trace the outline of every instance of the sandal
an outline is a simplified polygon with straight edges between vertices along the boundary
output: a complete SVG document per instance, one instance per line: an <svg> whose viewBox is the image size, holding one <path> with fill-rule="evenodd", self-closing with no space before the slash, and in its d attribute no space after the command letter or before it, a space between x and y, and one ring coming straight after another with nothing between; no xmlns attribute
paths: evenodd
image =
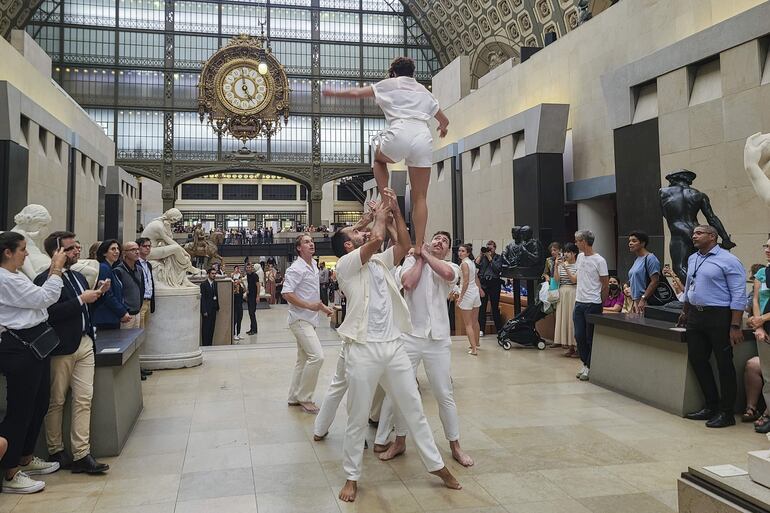
<svg viewBox="0 0 770 513"><path fill-rule="evenodd" d="M760 433L766 433L770 432L770 415L763 414L756 422L755 420L754 426L755 432Z"/></svg>
<svg viewBox="0 0 770 513"><path fill-rule="evenodd" d="M742 416L742 422L746 423L756 421L760 416L760 412L754 407L748 406Z"/></svg>

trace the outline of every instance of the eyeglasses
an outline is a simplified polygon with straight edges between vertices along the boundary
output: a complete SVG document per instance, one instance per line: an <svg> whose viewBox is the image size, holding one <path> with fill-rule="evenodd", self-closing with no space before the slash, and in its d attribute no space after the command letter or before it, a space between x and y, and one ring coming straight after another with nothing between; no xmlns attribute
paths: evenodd
<svg viewBox="0 0 770 513"><path fill-rule="evenodd" d="M132 248L130 249L125 249L122 251L127 252L138 252L139 250L139 248Z"/></svg>
<svg viewBox="0 0 770 513"><path fill-rule="evenodd" d="M770 245L766 244L763 244L763 249L767 249L770 248Z"/></svg>

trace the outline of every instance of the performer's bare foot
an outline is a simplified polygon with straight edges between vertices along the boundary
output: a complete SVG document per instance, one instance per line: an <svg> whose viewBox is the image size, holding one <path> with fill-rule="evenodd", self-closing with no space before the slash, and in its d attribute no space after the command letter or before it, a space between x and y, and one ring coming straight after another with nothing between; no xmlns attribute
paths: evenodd
<svg viewBox="0 0 770 513"><path fill-rule="evenodd" d="M430 473L437 476L442 479L446 487L451 489L458 490L462 489L462 487L455 477L451 473L446 466L441 469Z"/></svg>
<svg viewBox="0 0 770 513"><path fill-rule="evenodd" d="M308 402L300 402L299 404L304 412L307 413L312 414L316 414L320 411L317 405L311 401L306 401Z"/></svg>
<svg viewBox="0 0 770 513"><path fill-rule="evenodd" d="M328 430L327 433L326 433L322 435L318 435L314 434L313 436L313 440L317 442L324 440L328 434Z"/></svg>
<svg viewBox="0 0 770 513"><path fill-rule="evenodd" d="M382 453L378 456L381 461L387 461L393 459L398 456L404 453L406 448L405 441L406 436L397 436L394 442L390 444L386 451Z"/></svg>
<svg viewBox="0 0 770 513"><path fill-rule="evenodd" d="M345 484L341 490L339 494L339 499L345 502L354 502L357 494L357 481L347 480Z"/></svg>
<svg viewBox="0 0 770 513"><path fill-rule="evenodd" d="M450 446L453 458L464 467L469 467L474 465L474 462L471 457L466 454L460 447L459 440L457 441L450 441Z"/></svg>
<svg viewBox="0 0 770 513"><path fill-rule="evenodd" d="M373 452L376 453L381 453L386 451L392 444L393 443L389 442L386 444L376 444L376 442L373 446Z"/></svg>

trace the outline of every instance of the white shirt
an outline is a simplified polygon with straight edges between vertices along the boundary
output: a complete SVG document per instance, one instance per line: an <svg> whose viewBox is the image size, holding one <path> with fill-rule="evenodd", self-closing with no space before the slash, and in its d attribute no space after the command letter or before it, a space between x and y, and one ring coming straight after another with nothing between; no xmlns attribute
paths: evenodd
<svg viewBox="0 0 770 513"><path fill-rule="evenodd" d="M142 271L144 279L145 288L144 297L143 299L151 299L153 294L153 290L151 272L149 268L149 263L143 259L139 259L139 266Z"/></svg>
<svg viewBox="0 0 770 513"><path fill-rule="evenodd" d="M366 343L368 331L367 326L370 303L370 266L361 264L360 247L340 258L336 266L337 282L341 291L347 297L347 309L345 319L336 331L347 341ZM393 318L393 322L400 333L408 333L412 331L411 320L407 306L390 271L394 267L393 254L393 246L383 252L372 256L370 262L382 267L383 273L391 303Z"/></svg>
<svg viewBox="0 0 770 513"><path fill-rule="evenodd" d="M421 84L411 77L401 77L389 78L372 85L375 96L375 101L382 110L389 125L396 119L415 119L425 121L430 120L439 111L439 104L435 97Z"/></svg>
<svg viewBox="0 0 770 513"><path fill-rule="evenodd" d="M416 287L405 292L405 299L412 317L413 330L409 333L414 337L420 338L445 339L450 336L450 325L447 304L447 297L460 276L460 268L452 262L444 262L452 268L454 274L451 280L445 281L426 263L423 267L420 279ZM406 257L400 274L400 278L417 263L414 257Z"/></svg>
<svg viewBox="0 0 770 513"><path fill-rule="evenodd" d="M285 272L282 293L294 293L300 299L309 302L316 302L320 301L319 271L312 259L310 265L301 258L297 258ZM315 327L319 327L320 319L319 312L299 307L289 303L287 323L290 325L298 320L303 320L308 322Z"/></svg>
<svg viewBox="0 0 770 513"><path fill-rule="evenodd" d="M33 327L48 319L47 308L58 301L63 285L61 277L52 274L41 287L36 286L25 274L20 271L13 273L0 266L0 327L14 329L23 329Z"/></svg>
<svg viewBox="0 0 770 513"><path fill-rule="evenodd" d="M581 252L577 257L576 263L577 275L576 302L585 303L602 304L601 291L602 286L600 278L608 276L608 269L606 261L602 256L596 253L588 256Z"/></svg>
<svg viewBox="0 0 770 513"><path fill-rule="evenodd" d="M369 261L367 265L369 272L369 301L367 331L367 342L387 342L395 340L401 336L401 332L395 326L393 320L393 313L392 302L388 290L388 285L385 279L385 275L389 272L375 262Z"/></svg>

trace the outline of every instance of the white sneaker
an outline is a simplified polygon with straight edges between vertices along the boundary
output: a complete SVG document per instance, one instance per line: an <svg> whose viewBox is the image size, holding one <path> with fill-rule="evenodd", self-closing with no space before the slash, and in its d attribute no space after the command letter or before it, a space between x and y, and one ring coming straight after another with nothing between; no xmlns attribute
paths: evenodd
<svg viewBox="0 0 770 513"><path fill-rule="evenodd" d="M2 493L17 494L30 494L38 492L45 488L45 482L41 481L36 481L32 479L23 471L18 471L11 480L3 479Z"/></svg>
<svg viewBox="0 0 770 513"><path fill-rule="evenodd" d="M233 338L233 339L237 341L237 340L241 340L241 337L240 336L236 334Z"/></svg>
<svg viewBox="0 0 770 513"><path fill-rule="evenodd" d="M482 331L480 331L479 334L480 337L483 337L484 336L484 332Z"/></svg>
<svg viewBox="0 0 770 513"><path fill-rule="evenodd" d="M584 372L580 375L579 379L582 381L589 381L589 375L590 369L586 367Z"/></svg>
<svg viewBox="0 0 770 513"><path fill-rule="evenodd" d="M583 365L580 370L576 375L576 378L580 379L582 375L586 372L587 372L588 368L584 365Z"/></svg>
<svg viewBox="0 0 770 513"><path fill-rule="evenodd" d="M35 455L28 465L18 467L27 475L43 475L53 473L60 469L60 464L57 462L47 462L36 456Z"/></svg>

